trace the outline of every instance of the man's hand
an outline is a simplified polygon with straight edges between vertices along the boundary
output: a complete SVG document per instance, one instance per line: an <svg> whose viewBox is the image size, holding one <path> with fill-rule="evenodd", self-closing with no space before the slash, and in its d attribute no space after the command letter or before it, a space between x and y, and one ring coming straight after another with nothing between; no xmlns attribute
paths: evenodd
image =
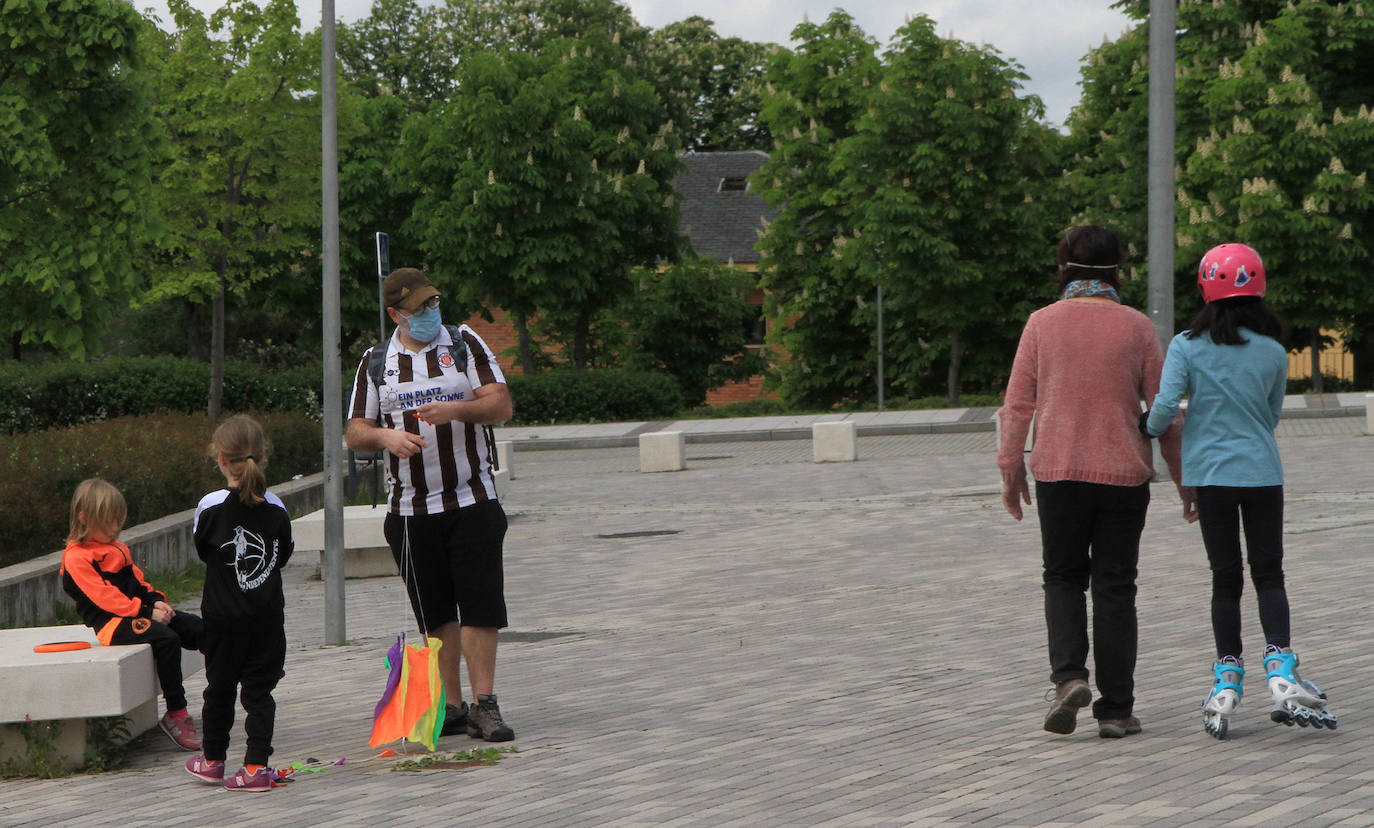
<svg viewBox="0 0 1374 828"><path fill-rule="evenodd" d="M408 432L389 429L379 429L379 436L384 448L398 458L405 459L423 451L425 444L424 439L419 435Z"/></svg>
<svg viewBox="0 0 1374 828"><path fill-rule="evenodd" d="M1022 502L1027 505L1031 504L1031 500L1024 467L1018 472L1004 472L1003 476L1001 497L1004 508L1015 520L1019 521L1023 519Z"/></svg>
<svg viewBox="0 0 1374 828"><path fill-rule="evenodd" d="M416 408L416 415L419 419L432 425L438 425L457 420L459 411L459 404L451 401L429 402Z"/></svg>
<svg viewBox="0 0 1374 828"><path fill-rule="evenodd" d="M164 624L168 624L175 614L174 609L166 603L158 600L154 605L151 616L152 620Z"/></svg>
<svg viewBox="0 0 1374 828"><path fill-rule="evenodd" d="M1197 522L1199 518L1197 510L1197 499L1195 487L1189 486L1179 486L1178 491L1183 507L1183 516L1186 522L1191 523Z"/></svg>

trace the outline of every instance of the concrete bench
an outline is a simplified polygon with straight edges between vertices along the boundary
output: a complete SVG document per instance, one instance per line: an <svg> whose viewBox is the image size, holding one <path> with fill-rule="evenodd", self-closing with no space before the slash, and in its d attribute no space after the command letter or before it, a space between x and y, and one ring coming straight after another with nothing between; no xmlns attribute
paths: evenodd
<svg viewBox="0 0 1374 828"><path fill-rule="evenodd" d="M386 513L386 503L379 503L375 509L369 505L345 506L343 510L344 526L344 578L364 578L398 574L391 552L383 534L383 523ZM320 576L325 577L324 565L325 533L324 510L318 510L292 520L292 530L295 547L292 562L308 561L318 568Z"/></svg>
<svg viewBox="0 0 1374 828"><path fill-rule="evenodd" d="M0 761L23 756L26 743L18 726L28 720L61 722L54 744L59 756L74 767L82 764L87 747L86 719L125 715L129 719L128 732L132 738L156 726L159 718L158 705L161 696L151 647L145 644L110 646L101 645L90 628L80 625L0 630ZM34 645L62 641L85 641L93 645L88 649L54 653L34 653ZM188 676L203 670L203 656L199 652L182 650L183 674Z"/></svg>

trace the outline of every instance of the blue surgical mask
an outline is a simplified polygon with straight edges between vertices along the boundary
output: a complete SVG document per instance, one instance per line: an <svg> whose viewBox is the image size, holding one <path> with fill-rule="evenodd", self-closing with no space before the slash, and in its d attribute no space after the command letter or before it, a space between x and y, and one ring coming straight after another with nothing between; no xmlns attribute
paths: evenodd
<svg viewBox="0 0 1374 828"><path fill-rule="evenodd" d="M427 308L408 317L409 336L417 342L428 343L434 340L438 335L441 325L440 310L436 308Z"/></svg>

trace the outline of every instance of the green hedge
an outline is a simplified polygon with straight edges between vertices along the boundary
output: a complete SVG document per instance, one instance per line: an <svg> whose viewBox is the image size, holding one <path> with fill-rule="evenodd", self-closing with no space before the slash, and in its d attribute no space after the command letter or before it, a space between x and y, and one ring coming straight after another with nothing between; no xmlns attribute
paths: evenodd
<svg viewBox="0 0 1374 828"><path fill-rule="evenodd" d="M682 395L678 382L670 375L650 372L609 369L585 370L558 369L534 374L507 374L506 378L514 403L514 414L509 426L666 419L675 417L682 406Z"/></svg>
<svg viewBox="0 0 1374 828"><path fill-rule="evenodd" d="M70 498L78 482L92 476L104 477L122 490L130 509L126 527L192 508L204 493L223 486L225 482L207 453L214 426L201 414L163 414L121 418L68 428L0 436L0 567L62 549L67 531ZM300 412L254 413L269 439L269 461L266 469L269 485L321 471L323 438L321 425Z"/></svg>
<svg viewBox="0 0 1374 828"><path fill-rule="evenodd" d="M206 407L210 376L209 364L169 357L157 357L88 362L54 362L36 365L8 363L0 366L0 433L13 434L158 412L203 412ZM318 419L321 411L322 368L318 363L275 373L266 373L256 364L230 363L225 368L223 407L225 411L302 411Z"/></svg>

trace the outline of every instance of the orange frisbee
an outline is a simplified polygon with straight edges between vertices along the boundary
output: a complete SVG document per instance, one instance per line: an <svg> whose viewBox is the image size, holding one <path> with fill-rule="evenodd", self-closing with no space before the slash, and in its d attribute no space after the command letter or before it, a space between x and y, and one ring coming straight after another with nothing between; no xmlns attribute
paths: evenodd
<svg viewBox="0 0 1374 828"><path fill-rule="evenodd" d="M91 647L91 643L84 641L61 641L35 645L33 649L34 653L46 653L74 651L88 649Z"/></svg>

